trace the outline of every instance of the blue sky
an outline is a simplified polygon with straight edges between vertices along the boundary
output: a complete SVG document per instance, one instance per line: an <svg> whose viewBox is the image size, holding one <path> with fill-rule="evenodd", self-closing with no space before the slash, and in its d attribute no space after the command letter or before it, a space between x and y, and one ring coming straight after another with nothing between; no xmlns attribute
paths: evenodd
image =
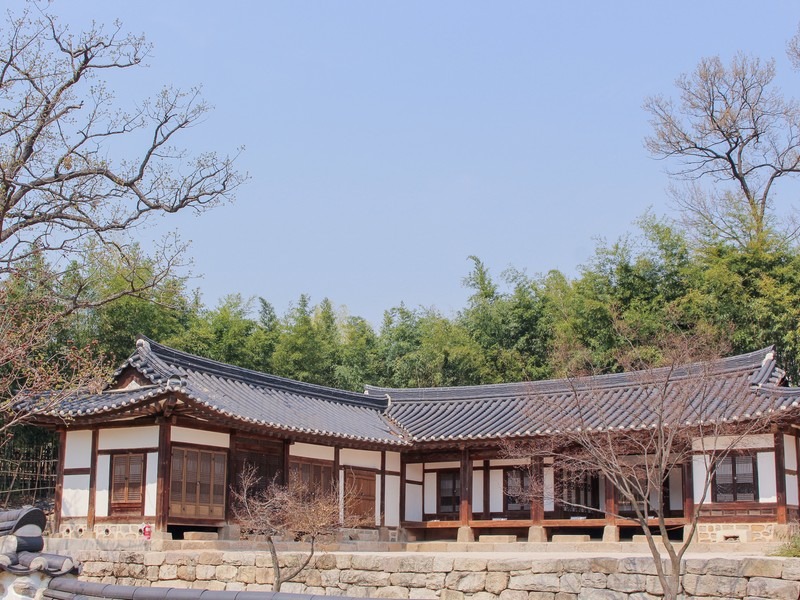
<svg viewBox="0 0 800 600"><path fill-rule="evenodd" d="M795 95L800 75L791 71L783 49L800 22L798 2L653 2L303 1L208 2L204 1L57 1L54 10L73 25L121 20L127 30L144 33L154 45L148 68L120 78L119 97L142 98L168 82L183 88L199 84L215 111L183 140L193 149L227 152L246 146L239 165L252 177L234 202L200 216L178 215L164 222L193 243L194 272L203 277L192 281L210 306L227 293L265 296L281 313L304 292L316 302L325 297L378 325L384 310L398 304L435 306L448 315L464 306L468 293L460 283L471 267L466 257L477 254L497 276L510 265L534 274L558 268L572 276L591 255L598 237L614 240L650 207L658 214L668 214L666 164L649 158L642 143L650 128L641 104L647 95L672 92L674 80L704 56L730 57L738 50L776 59L783 90Z"/></svg>

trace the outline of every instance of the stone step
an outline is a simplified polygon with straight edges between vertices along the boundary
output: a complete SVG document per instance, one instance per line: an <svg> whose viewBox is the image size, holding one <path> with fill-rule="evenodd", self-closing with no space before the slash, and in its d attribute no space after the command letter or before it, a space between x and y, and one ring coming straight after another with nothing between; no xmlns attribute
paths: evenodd
<svg viewBox="0 0 800 600"><path fill-rule="evenodd" d="M488 535L480 535L478 541L481 543L517 543L517 535L506 535L490 534Z"/></svg>
<svg viewBox="0 0 800 600"><path fill-rule="evenodd" d="M191 541L211 541L218 540L219 536L217 532L186 531L183 536L184 540Z"/></svg>
<svg viewBox="0 0 800 600"><path fill-rule="evenodd" d="M583 543L588 542L592 539L589 535L567 534L556 534L552 536L551 542L556 543Z"/></svg>

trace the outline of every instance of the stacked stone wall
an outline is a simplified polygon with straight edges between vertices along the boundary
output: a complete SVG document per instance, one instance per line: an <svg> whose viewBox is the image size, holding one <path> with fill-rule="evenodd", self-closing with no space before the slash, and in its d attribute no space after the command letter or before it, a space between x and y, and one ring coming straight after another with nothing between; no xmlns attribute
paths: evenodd
<svg viewBox="0 0 800 600"><path fill-rule="evenodd" d="M431 555L427 554L331 553L316 556L309 567L296 580L283 585L282 591L335 596L346 595L360 597L459 600L657 600L663 593L651 558L540 558ZM84 564L81 579L114 584L221 590L271 591L273 575L268 554L264 552L181 551L169 552L126 552L82 551L74 554ZM800 559L762 558L709 558L685 560L683 582L686 598L713 599L726 598L796 600L800 597ZM298 554L283 554L283 564L294 565L302 556Z"/></svg>

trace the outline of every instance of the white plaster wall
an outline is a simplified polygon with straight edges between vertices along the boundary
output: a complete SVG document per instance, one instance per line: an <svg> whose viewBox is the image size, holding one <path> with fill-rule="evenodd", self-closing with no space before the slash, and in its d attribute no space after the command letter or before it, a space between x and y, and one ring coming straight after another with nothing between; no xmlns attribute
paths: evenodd
<svg viewBox="0 0 800 600"><path fill-rule="evenodd" d="M333 447L302 443L295 443L290 446L290 456L295 456L305 458L333 461L335 452Z"/></svg>
<svg viewBox="0 0 800 600"><path fill-rule="evenodd" d="M406 480L408 481L423 482L423 464L406 464Z"/></svg>
<svg viewBox="0 0 800 600"><path fill-rule="evenodd" d="M387 471L400 472L401 468L401 457L400 453L394 452L386 452L386 467Z"/></svg>
<svg viewBox="0 0 800 600"><path fill-rule="evenodd" d="M109 513L110 474L110 455L98 455L97 460L96 495L95 498L95 513L97 517L107 517Z"/></svg>
<svg viewBox="0 0 800 600"><path fill-rule="evenodd" d="M494 459L490 461L490 467L505 466L519 466L528 465L530 462L523 459Z"/></svg>
<svg viewBox="0 0 800 600"><path fill-rule="evenodd" d="M392 527L400 526L400 477L395 475L387 475L385 482L386 489L385 510L385 525Z"/></svg>
<svg viewBox="0 0 800 600"><path fill-rule="evenodd" d="M490 500L489 505L491 512L502 512L504 503L503 500L503 471L499 469L490 470L490 483L489 496Z"/></svg>
<svg viewBox="0 0 800 600"><path fill-rule="evenodd" d="M703 499L703 495L705 488L706 479L708 471L708 464L707 457L700 455L695 455L692 457L693 483L693 487L694 503L700 503ZM710 489L706 492L706 502L711 502Z"/></svg>
<svg viewBox="0 0 800 600"><path fill-rule="evenodd" d="M147 454L146 461L145 499L144 510L144 515L155 517L157 509L157 484L158 456L158 452L151 452Z"/></svg>
<svg viewBox="0 0 800 600"><path fill-rule="evenodd" d="M175 442L191 444L204 445L226 448L230 448L230 435L226 433L200 430L176 426L172 426L171 431L171 441Z"/></svg>
<svg viewBox="0 0 800 600"><path fill-rule="evenodd" d="M158 446L159 428L156 426L146 426L148 427L112 428L99 430L98 450L125 450L141 448L150 448Z"/></svg>
<svg viewBox="0 0 800 600"><path fill-rule="evenodd" d="M796 506L800 503L798 496L798 479L797 475L786 475L786 497L787 505Z"/></svg>
<svg viewBox="0 0 800 600"><path fill-rule="evenodd" d="M554 493L555 495L554 474L554 467L545 466L543 469L543 510L546 512L553 511L555 508Z"/></svg>
<svg viewBox="0 0 800 600"><path fill-rule="evenodd" d="M445 462L428 462L424 463L426 468L431 469L456 469L460 468L460 461L447 461Z"/></svg>
<svg viewBox="0 0 800 600"><path fill-rule="evenodd" d="M407 482L406 487L405 502L406 500L405 519L409 521L423 521L423 485L408 484Z"/></svg>
<svg viewBox="0 0 800 600"><path fill-rule="evenodd" d="M758 452L757 459L759 502L765 503L777 501L776 477L775 468L775 452Z"/></svg>
<svg viewBox="0 0 800 600"><path fill-rule="evenodd" d="M380 469L381 465L381 451L373 451L349 449L341 449L339 459L340 465L376 469Z"/></svg>
<svg viewBox="0 0 800 600"><path fill-rule="evenodd" d="M796 438L788 435L784 435L784 460L785 468L789 470L797 470L797 451Z"/></svg>
<svg viewBox="0 0 800 600"><path fill-rule="evenodd" d="M472 507L473 513L478 513L483 511L483 489L484 485L483 472L482 470L473 470L472 489Z"/></svg>
<svg viewBox="0 0 800 600"><path fill-rule="evenodd" d="M90 476L88 475L68 475L64 476L63 481L62 504L61 513L63 517L84 517L88 515L89 499L89 480Z"/></svg>
<svg viewBox="0 0 800 600"><path fill-rule="evenodd" d="M724 450L732 448L741 449L758 449L762 448L766 449L774 447L774 438L772 434L756 434L743 436L742 435L741 439L736 436L720 436L715 438L710 436L705 438L693 440L692 445L695 451L704 451Z"/></svg>
<svg viewBox="0 0 800 600"><path fill-rule="evenodd" d="M668 480L669 498L669 510L681 510L683 506L682 477L681 469L677 468L674 468L670 471Z"/></svg>
<svg viewBox="0 0 800 600"><path fill-rule="evenodd" d="M91 466L91 453L92 431L80 430L78 431L68 431L66 434L66 445L64 457L64 469L81 468L87 468Z"/></svg>
<svg viewBox="0 0 800 600"><path fill-rule="evenodd" d="M429 514L436 513L437 506L436 505L437 478L436 473L424 473L424 513Z"/></svg>

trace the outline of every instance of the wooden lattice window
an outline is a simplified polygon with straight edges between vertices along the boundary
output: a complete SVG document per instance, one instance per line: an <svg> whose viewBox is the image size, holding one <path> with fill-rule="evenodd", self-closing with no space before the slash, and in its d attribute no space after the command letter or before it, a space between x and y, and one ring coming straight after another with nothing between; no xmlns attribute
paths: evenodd
<svg viewBox="0 0 800 600"><path fill-rule="evenodd" d="M144 454L113 454L111 462L111 487L110 502L111 512L116 514L123 513L141 513L143 508L144 488L144 478L145 459Z"/></svg>
<svg viewBox="0 0 800 600"><path fill-rule="evenodd" d="M460 471L439 471L437 475L437 507L438 513L458 513L460 509L461 494L460 489Z"/></svg>
<svg viewBox="0 0 800 600"><path fill-rule="evenodd" d="M734 454L720 459L717 465L712 483L712 502L753 502L758 500L757 471L757 458L755 454Z"/></svg>
<svg viewBox="0 0 800 600"><path fill-rule="evenodd" d="M294 479L302 482L307 488L315 488L326 491L332 489L334 484L333 469L333 462L327 461L296 457L292 457L290 463L290 471L291 475L290 480Z"/></svg>
<svg viewBox="0 0 800 600"><path fill-rule="evenodd" d="M170 491L170 517L187 517L213 519L224 519L227 457L226 452L177 447L173 447L172 456Z"/></svg>

